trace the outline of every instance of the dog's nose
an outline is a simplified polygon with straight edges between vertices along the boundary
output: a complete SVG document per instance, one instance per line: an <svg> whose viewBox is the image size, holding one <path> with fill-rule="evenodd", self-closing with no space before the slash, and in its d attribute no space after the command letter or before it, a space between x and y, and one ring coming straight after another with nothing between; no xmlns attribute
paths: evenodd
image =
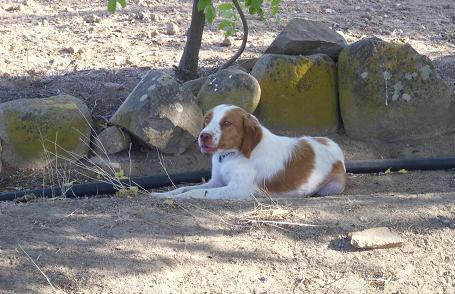
<svg viewBox="0 0 455 294"><path fill-rule="evenodd" d="M211 134L207 133L201 133L199 136L202 143L207 144L211 143L212 139L213 138Z"/></svg>

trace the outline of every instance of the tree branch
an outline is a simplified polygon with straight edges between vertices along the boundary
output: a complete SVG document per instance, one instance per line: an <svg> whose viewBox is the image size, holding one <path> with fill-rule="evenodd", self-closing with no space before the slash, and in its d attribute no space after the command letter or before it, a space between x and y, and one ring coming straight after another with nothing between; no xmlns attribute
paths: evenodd
<svg viewBox="0 0 455 294"><path fill-rule="evenodd" d="M233 64L240 56L243 52L246 47L248 36L248 26L247 21L238 1L239 0L232 0L233 3L236 9L240 16L242 22L243 28L243 36L242 43L240 47L236 53L225 63L221 66L220 66L218 70L220 70L225 69Z"/></svg>

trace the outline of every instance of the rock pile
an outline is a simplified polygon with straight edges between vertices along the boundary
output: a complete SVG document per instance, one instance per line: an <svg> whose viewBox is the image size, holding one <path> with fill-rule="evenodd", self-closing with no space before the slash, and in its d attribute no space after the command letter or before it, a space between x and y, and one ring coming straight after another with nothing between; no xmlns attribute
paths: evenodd
<svg viewBox="0 0 455 294"><path fill-rule="evenodd" d="M454 95L438 75L429 59L417 53L411 46L386 42L377 38L367 38L349 45L342 36L323 23L301 19L293 19L260 58L239 60L235 66L205 77L182 84L164 72L155 70L149 71L126 99L110 120L106 128L94 136L90 110L81 100L68 95L37 99L17 100L0 104L0 115L1 165L16 168L40 168L49 164L46 151L76 160L93 155L110 155L130 148L131 142L170 154L182 154L195 142L202 125L203 113L215 106L224 103L237 105L256 114L263 123L275 130L290 131L295 134L331 134L343 126L348 136L365 141L396 141L436 136L455 130L455 108ZM174 25L170 22L167 27L167 34L179 34ZM122 85L113 84L105 86L114 91ZM100 21L90 16L86 21L94 23Z"/></svg>

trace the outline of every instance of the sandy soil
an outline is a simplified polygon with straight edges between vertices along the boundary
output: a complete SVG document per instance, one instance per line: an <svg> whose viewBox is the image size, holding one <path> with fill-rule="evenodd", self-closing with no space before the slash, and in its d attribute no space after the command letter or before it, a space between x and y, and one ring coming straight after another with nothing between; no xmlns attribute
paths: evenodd
<svg viewBox="0 0 455 294"><path fill-rule="evenodd" d="M258 202L211 202L189 201L175 204L155 200L148 197L37 201L25 204L0 203L0 293L53 293L38 266L60 292L81 293L347 293L454 293L455 286L455 171L440 171L399 174L350 176L346 194L336 197L281 200L271 208L284 207L289 211L282 221L323 225L315 227L249 225L244 223L246 213L253 211ZM128 8L110 16L106 11L105 1L87 1L26 0L22 1L3 1L0 6L0 102L21 98L44 97L61 93L72 94L85 100L97 118L106 118L113 113L148 69L161 69L172 74L172 66L177 64L185 41L184 33L190 20L191 1L128 1ZM350 43L372 34L388 40L409 43L421 53L430 56L444 80L455 90L455 4L449 0L379 1L284 0L280 22L271 21L264 23L250 16L251 36L245 57L259 56L291 17L303 17L324 21L343 34ZM455 135L384 145L352 141L341 134L334 137L343 146L348 159L361 159L450 155L455 154ZM352 248L346 238L347 232L383 225L388 226L402 235L406 241L401 248L383 250L359 251ZM207 73L231 56L241 42L239 36L231 48L221 46L223 35L213 27L206 30L201 56L201 74ZM0 185L2 190L42 185L42 171L1 176ZM193 151L181 158L165 157L169 170L206 168L207 162ZM134 172L151 174L161 171L155 154L134 153ZM165 26L171 20L179 26L180 33L167 36ZM89 21L94 16L99 17L94 24ZM127 164L122 157L114 160Z"/></svg>
<svg viewBox="0 0 455 294"><path fill-rule="evenodd" d="M345 194L335 197L279 200L272 208L290 210L281 221L320 225L316 227L249 225L244 223L246 213L253 211L257 202L188 201L173 205L146 197L40 201L26 204L0 203L0 293L51 293L51 288L45 278L26 256L25 251L46 275L55 288L70 293L453 293L455 289L455 181L455 171L447 172L421 172L376 176L358 176L349 178L349 187ZM378 226L387 226L401 235L405 241L403 246L398 248L366 251L357 250L350 246L346 238L348 232ZM271 203L264 199L259 199L262 204Z"/></svg>

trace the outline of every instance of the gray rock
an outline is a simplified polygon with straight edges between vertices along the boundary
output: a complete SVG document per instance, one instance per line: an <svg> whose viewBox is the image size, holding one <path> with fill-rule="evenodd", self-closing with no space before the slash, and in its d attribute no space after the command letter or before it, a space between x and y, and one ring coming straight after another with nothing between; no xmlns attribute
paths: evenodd
<svg viewBox="0 0 455 294"><path fill-rule="evenodd" d="M348 136L362 140L398 141L402 140L426 138L446 133L455 130L455 104L452 94L447 86L439 77L430 60L426 57L417 53L410 45L405 45L389 43L376 38L369 38L357 42L344 49L339 56L338 69L338 80L340 107L343 123Z"/></svg>
<svg viewBox="0 0 455 294"><path fill-rule="evenodd" d="M204 77L199 78L185 82L182 86L184 90L187 90L191 92L195 96L197 96L201 88L207 80L208 78L208 76L204 76Z"/></svg>
<svg viewBox="0 0 455 294"><path fill-rule="evenodd" d="M232 67L221 71L220 71L210 76L200 90L197 97L199 104L204 112L204 113L214 107L220 104L230 104L239 106L251 113L255 110L260 101L261 91L258 81L252 76L241 70Z"/></svg>
<svg viewBox="0 0 455 294"><path fill-rule="evenodd" d="M180 154L195 141L201 128L203 119L201 110L194 100L195 98L190 91L183 89L179 83L170 76L163 72L159 71L150 71L139 83L116 112L111 119L111 123L124 129L142 141L150 147L156 147L163 152L173 154Z"/></svg>
<svg viewBox="0 0 455 294"><path fill-rule="evenodd" d="M105 129L101 132L94 138L93 143L95 147L95 151L97 155L109 155L123 151L129 149L131 142L130 136L119 128L115 126L112 126Z"/></svg>
<svg viewBox="0 0 455 294"><path fill-rule="evenodd" d="M390 229L386 227L380 227L368 229L361 231L349 233L348 237L350 238L351 245L357 248L364 249L374 249L389 248L396 247L402 245L403 241L400 235L394 232L390 231Z"/></svg>
<svg viewBox="0 0 455 294"><path fill-rule="evenodd" d="M294 55L310 55L318 53L326 54L336 61L341 50L347 46L347 43L343 36L342 36L323 23L316 21L307 20L299 18L294 18L289 22L284 31L279 34L266 51L266 53L272 53Z"/></svg>
<svg viewBox="0 0 455 294"><path fill-rule="evenodd" d="M89 149L88 145L90 139L92 119L88 108L83 101L68 95L38 99L20 99L0 104L0 136L2 147L1 159L4 165L13 168L41 168L50 163L45 156L45 150L73 160L77 160L87 155Z"/></svg>
<svg viewBox="0 0 455 294"><path fill-rule="evenodd" d="M259 58L244 58L236 61L235 64L242 70L249 73L251 71L258 59Z"/></svg>

